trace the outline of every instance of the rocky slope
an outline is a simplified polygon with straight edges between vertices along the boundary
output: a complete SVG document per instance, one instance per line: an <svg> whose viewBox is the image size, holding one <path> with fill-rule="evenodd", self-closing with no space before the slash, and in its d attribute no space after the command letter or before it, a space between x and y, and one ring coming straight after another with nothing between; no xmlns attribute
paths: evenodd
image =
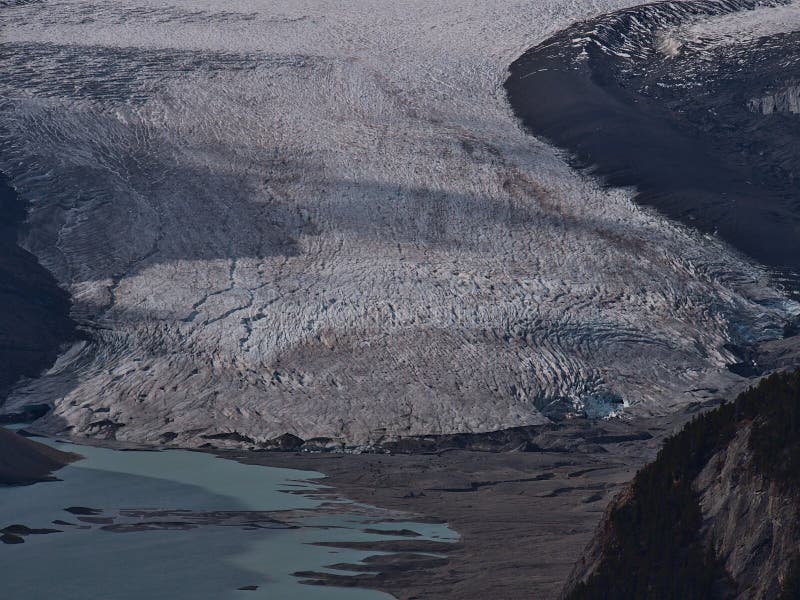
<svg viewBox="0 0 800 600"><path fill-rule="evenodd" d="M512 107L534 134L542 136L570 152L577 164L586 167L612 185L636 187L636 200L701 231L717 236L771 269L775 277L800 294L800 198L796 170L800 157L797 141L800 136L796 81L800 71L800 6L790 2L754 2L750 0L694 0L685 2L657 2L617 11L575 24L537 45L512 64L507 87Z"/></svg>
<svg viewBox="0 0 800 600"><path fill-rule="evenodd" d="M749 599L797 598L800 593L800 395L800 370L791 374L774 374L733 402L697 418L667 442L656 460L639 472L629 487L610 505L596 535L576 567L565 589L565 598L726 598Z"/></svg>
<svg viewBox="0 0 800 600"><path fill-rule="evenodd" d="M362 443L403 436L495 430L581 415L602 416L634 404L641 413L662 413L741 380L726 368L737 359L731 347L782 336L784 325L797 311L766 273L711 236L703 236L635 205L627 191L608 190L571 169L556 150L525 134L509 108L502 87L508 66L523 50L571 22L630 4L630 0L485 2L261 1L155 0L7 2L0 11L0 124L7 147L0 164L31 209L25 245L72 295L72 311L89 338L64 353L49 374L17 389L3 410L46 401L56 409L36 426L46 432L159 444L256 446L285 433Z"/></svg>
<svg viewBox="0 0 800 600"><path fill-rule="evenodd" d="M52 472L77 459L76 455L62 452L24 437L14 432L0 427L0 485L11 485L32 483L50 478Z"/></svg>

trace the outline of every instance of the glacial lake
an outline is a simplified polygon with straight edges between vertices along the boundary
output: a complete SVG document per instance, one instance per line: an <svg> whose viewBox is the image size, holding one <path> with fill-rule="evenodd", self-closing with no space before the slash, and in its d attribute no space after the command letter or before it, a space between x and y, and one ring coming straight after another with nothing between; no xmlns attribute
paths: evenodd
<svg viewBox="0 0 800 600"><path fill-rule="evenodd" d="M365 552L310 545L315 542L398 540L391 535L365 534L364 529L415 530L423 540L456 541L457 535L445 525L381 521L382 511L364 505L313 496L309 492L324 486L313 481L324 476L320 473L240 464L204 453L174 450L158 452L113 450L40 439L63 451L81 453L85 458L55 473L60 480L19 487L0 487L0 527L18 524L31 528L51 528L60 532L23 536L24 544L0 544L0 574L4 597L26 600L50 598L61 600L134 600L166 598L173 600L235 599L374 600L392 598L377 591L304 585L292 573L298 571L331 571L326 565L358 562L379 552Z"/></svg>

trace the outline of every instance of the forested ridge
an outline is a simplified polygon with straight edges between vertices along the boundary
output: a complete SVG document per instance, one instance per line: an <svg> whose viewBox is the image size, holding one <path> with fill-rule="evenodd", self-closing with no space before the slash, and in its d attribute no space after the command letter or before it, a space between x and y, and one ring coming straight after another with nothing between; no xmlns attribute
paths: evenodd
<svg viewBox="0 0 800 600"><path fill-rule="evenodd" d="M730 593L731 582L721 562L705 545L700 534L702 519L699 496L691 485L712 456L730 442L740 427L752 424L748 445L752 456L752 468L786 492L796 495L800 507L800 403L800 370L790 373L773 374L729 403L695 418L682 431L668 439L655 460L638 472L626 497L616 502L605 525L602 556L599 566L587 581L579 583L567 596L571 600L622 598L680 599L724 598ZM800 559L796 559L782 584L782 598L800 598Z"/></svg>

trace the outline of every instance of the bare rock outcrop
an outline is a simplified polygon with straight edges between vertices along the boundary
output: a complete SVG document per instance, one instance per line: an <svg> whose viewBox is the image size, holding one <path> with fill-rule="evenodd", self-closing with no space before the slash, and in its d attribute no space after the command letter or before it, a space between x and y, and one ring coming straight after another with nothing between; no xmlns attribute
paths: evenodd
<svg viewBox="0 0 800 600"><path fill-rule="evenodd" d="M759 112L765 115L770 115L774 113L800 114L800 84L794 83L772 93L756 98L750 100L748 104L749 109L754 112Z"/></svg>
<svg viewBox="0 0 800 600"><path fill-rule="evenodd" d="M736 584L736 592L731 596L741 600L767 600L780 597L781 585L800 549L800 500L796 491L787 491L778 483L764 476L753 464L753 456L748 446L751 426L741 428L728 446L713 456L696 480L695 487L699 494L704 521L703 539L724 564L725 569Z"/></svg>

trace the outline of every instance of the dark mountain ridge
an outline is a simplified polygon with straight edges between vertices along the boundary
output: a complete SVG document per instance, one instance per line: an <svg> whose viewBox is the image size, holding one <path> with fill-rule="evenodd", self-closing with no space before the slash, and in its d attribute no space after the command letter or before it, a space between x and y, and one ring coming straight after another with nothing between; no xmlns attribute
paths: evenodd
<svg viewBox="0 0 800 600"><path fill-rule="evenodd" d="M4 175L0 172L0 308L0 405L4 401L9 392L21 377L34 377L52 365L59 353L62 345L78 337L75 324L69 317L70 302L68 293L59 287L52 275L39 263L36 257L17 244L18 235L25 222L27 208L11 186Z"/></svg>

